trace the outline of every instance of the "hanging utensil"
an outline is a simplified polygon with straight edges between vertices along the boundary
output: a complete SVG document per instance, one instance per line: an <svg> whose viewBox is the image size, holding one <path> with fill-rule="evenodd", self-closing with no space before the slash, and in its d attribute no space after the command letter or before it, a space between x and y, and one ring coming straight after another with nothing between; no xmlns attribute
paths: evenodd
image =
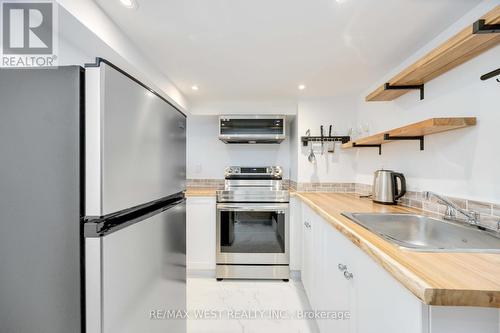
<svg viewBox="0 0 500 333"><path fill-rule="evenodd" d="M335 139L332 139L332 125L329 125L329 136L328 149L327 151L330 153L334 153L335 151Z"/></svg>
<svg viewBox="0 0 500 333"><path fill-rule="evenodd" d="M321 153L323 156L324 148L324 138L323 129L323 125L320 126L321 140Z"/></svg>
<svg viewBox="0 0 500 333"><path fill-rule="evenodd" d="M311 141L308 141L308 145L311 147L310 152L308 156L308 160L310 163L314 163L316 159L313 150L313 145ZM310 137L311 131L310 133L310 129L309 128L306 132L306 136Z"/></svg>
<svg viewBox="0 0 500 333"><path fill-rule="evenodd" d="M311 142L310 146L311 146L310 152L308 157L308 161L311 163L315 163L316 159L313 149L313 146Z"/></svg>

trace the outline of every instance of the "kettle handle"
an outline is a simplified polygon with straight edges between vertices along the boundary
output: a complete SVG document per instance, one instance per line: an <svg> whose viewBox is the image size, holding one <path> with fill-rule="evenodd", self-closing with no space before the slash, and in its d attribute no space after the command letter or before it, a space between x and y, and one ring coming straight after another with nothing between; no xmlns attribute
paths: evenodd
<svg viewBox="0 0 500 333"><path fill-rule="evenodd" d="M395 202L406 194L406 180L403 174L401 173L392 173L394 194L394 202ZM399 192L398 189L397 182L397 178L399 178L401 183L401 189Z"/></svg>

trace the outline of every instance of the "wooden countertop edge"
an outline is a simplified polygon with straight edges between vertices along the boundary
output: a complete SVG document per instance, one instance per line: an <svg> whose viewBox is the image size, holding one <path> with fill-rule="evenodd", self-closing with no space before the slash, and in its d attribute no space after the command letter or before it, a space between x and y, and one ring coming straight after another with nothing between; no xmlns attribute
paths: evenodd
<svg viewBox="0 0 500 333"><path fill-rule="evenodd" d="M428 305L443 306L459 306L500 307L500 290L484 290L436 288L408 267L391 256L382 249L365 238L347 225L342 219L348 219L342 216L336 217L329 214L316 204L297 191L291 195L298 197L358 247L366 253L412 293L424 303ZM380 238L380 242L389 243Z"/></svg>
<svg viewBox="0 0 500 333"><path fill-rule="evenodd" d="M186 197L214 197L216 196L216 192L219 188L212 188L206 187L208 188L202 187L188 187L185 192L184 191Z"/></svg>

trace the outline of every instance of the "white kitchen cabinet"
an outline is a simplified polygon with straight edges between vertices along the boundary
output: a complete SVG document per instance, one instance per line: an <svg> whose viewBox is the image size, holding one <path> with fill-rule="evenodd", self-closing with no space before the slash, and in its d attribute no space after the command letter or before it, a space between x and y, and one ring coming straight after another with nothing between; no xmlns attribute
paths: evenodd
<svg viewBox="0 0 500 333"><path fill-rule="evenodd" d="M355 319L351 317L355 308L355 297L354 280L345 278L344 271L346 276L354 270L353 264L351 246L350 242L333 227L325 224L324 231L322 235L324 246L324 251L322 263L323 269L321 276L322 278L319 283L321 290L321 299L320 310L341 312L345 315L344 319L332 320L318 320L318 324L322 332L336 332L340 333L355 332Z"/></svg>
<svg viewBox="0 0 500 333"><path fill-rule="evenodd" d="M186 232L187 236L187 270L215 270L216 264L216 201L215 197L187 197L186 220L187 228Z"/></svg>
<svg viewBox="0 0 500 333"><path fill-rule="evenodd" d="M357 332L368 333L377 333L381 332L390 333L398 333L402 332L409 333L419 333L426 332L427 315L428 307L423 303L386 271L379 266L375 261L360 249L351 243L353 258L353 280L356 297L356 304L353 311L357 328Z"/></svg>
<svg viewBox="0 0 500 333"><path fill-rule="evenodd" d="M303 216L302 221L302 235L303 239L302 246L302 266L301 276L304 287L307 294L312 305L313 294L312 290L313 282L312 280L313 276L313 263L314 259L313 238L313 228L314 224L312 212L310 208L303 204L302 208L302 212Z"/></svg>
<svg viewBox="0 0 500 333"><path fill-rule="evenodd" d="M310 220L312 224L312 240L311 277L310 281L311 285L311 305L313 309L321 309L323 296L323 285L321 284L324 274L323 275L324 266L321 264L325 254L324 244L322 237L325 225L319 216L315 212L311 211L311 216Z"/></svg>
<svg viewBox="0 0 500 333"><path fill-rule="evenodd" d="M303 240L302 263L302 281L310 302L312 309L319 309L321 302L321 289L320 282L322 278L322 267L321 262L323 257L324 251L322 238L323 226L319 216L308 207L305 205L302 207L303 211Z"/></svg>
<svg viewBox="0 0 500 333"><path fill-rule="evenodd" d="M302 206L300 201L301 200L293 196L290 200L290 254L290 271L300 271L302 263L302 231L303 227L302 214Z"/></svg>
<svg viewBox="0 0 500 333"><path fill-rule="evenodd" d="M422 333L424 328L425 311L426 307L389 274L380 267L367 255L353 244L350 240L308 207L303 208L305 222L312 221L312 232L306 227L304 237L304 248L309 248L303 254L313 259L304 261L303 281L307 294L310 300L313 310L322 311L348 312L349 319L318 319L318 326L322 332L355 333L383 333Z"/></svg>
<svg viewBox="0 0 500 333"><path fill-rule="evenodd" d="M500 313L498 308L468 307L442 306L429 306L429 328L428 333L500 333L499 317Z"/></svg>
<svg viewBox="0 0 500 333"><path fill-rule="evenodd" d="M499 311L495 308L429 306L423 303L390 274L381 267L367 254L350 241L347 237L316 213L306 204L302 202L302 220L303 224L302 245L302 281L313 310L320 311L350 311L350 320L317 319L317 323L321 332L350 333L454 333L499 333Z"/></svg>
<svg viewBox="0 0 500 333"><path fill-rule="evenodd" d="M302 208L304 225L303 234L303 253L302 280L313 310L346 313L350 318L333 320L329 319L319 319L317 323L322 332L399 333L403 331L406 333L423 332L423 304L348 239L305 204Z"/></svg>

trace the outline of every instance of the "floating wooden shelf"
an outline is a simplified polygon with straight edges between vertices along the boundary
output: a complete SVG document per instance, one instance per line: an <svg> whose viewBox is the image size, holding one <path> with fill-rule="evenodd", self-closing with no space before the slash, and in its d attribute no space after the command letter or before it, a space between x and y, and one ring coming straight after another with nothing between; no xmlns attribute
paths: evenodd
<svg viewBox="0 0 500 333"><path fill-rule="evenodd" d="M381 152L381 145L387 143L398 140L420 140L420 149L423 150L424 146L423 138L428 135L476 125L476 117L453 117L451 118L433 118L429 119L402 127L386 131L370 136L351 141L342 145L342 148L367 147L375 147L379 148L379 155Z"/></svg>
<svg viewBox="0 0 500 333"><path fill-rule="evenodd" d="M479 20L465 29L408 67L388 81L367 96L365 101L389 101L397 98L413 89L419 89L416 87L426 83L457 66L469 60L496 45L500 43L500 4L485 15ZM423 86L421 92L421 100L423 97ZM402 86L414 86L406 88Z"/></svg>

